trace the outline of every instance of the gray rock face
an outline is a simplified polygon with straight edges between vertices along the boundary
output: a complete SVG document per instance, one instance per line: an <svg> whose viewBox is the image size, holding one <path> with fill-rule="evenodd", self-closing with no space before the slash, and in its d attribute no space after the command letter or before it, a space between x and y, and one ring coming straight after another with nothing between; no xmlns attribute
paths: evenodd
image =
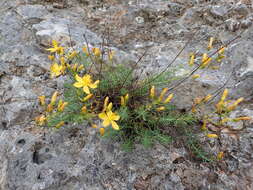
<svg viewBox="0 0 253 190"><path fill-rule="evenodd" d="M228 10L225 6L215 5L217 6L212 6L210 11L213 16L219 17L223 18L222 17L226 16L227 12L228 14Z"/></svg>
<svg viewBox="0 0 253 190"><path fill-rule="evenodd" d="M36 19L40 20L47 16L48 12L44 6L40 5L22 5L24 6L19 6L17 9L17 11L23 18L27 20Z"/></svg>
<svg viewBox="0 0 253 190"><path fill-rule="evenodd" d="M38 40L41 45L47 46L51 43L52 39L54 39L60 41L64 44L66 45L70 43L70 38L76 45L79 41L80 44L80 39L84 39L83 35L85 35L87 39L90 39L89 43L93 44L97 44L103 41L95 34L88 30L87 29L85 25L77 24L74 23L67 19L61 18L50 18L52 19L45 20L41 22L38 24L33 25L33 27L36 31L35 35L36 35Z"/></svg>
<svg viewBox="0 0 253 190"><path fill-rule="evenodd" d="M234 12L235 11L241 15L245 16L249 14L250 11L249 10L246 4L240 3L240 2L236 4L234 8Z"/></svg>
<svg viewBox="0 0 253 190"><path fill-rule="evenodd" d="M117 53L116 58L120 61L138 60L144 49L150 48L147 54L138 67L148 73L153 73L163 70L172 60L188 39L195 33L194 39L169 69L176 69L175 76L183 76L192 70L187 64L190 52L196 52L199 56L206 47L208 39L213 35L216 39L215 48L233 38L242 28L246 29L241 38L228 47L226 51L227 58L222 64L220 70L208 70L200 73L202 78L184 84L174 90L175 96L173 103L177 104L181 109L189 108L192 99L192 95L201 96L218 88L231 76L231 80L228 84L231 99L243 97L249 102L231 116L253 116L252 110L253 86L253 45L252 10L246 6L247 1L228 1L180 0L169 2L162 0L120 1L112 3L105 1L83 1L17 0L7 1L1 0L0 5L0 185L0 190L88 190L118 189L123 190L134 189L138 190L145 189L177 190L190 189L253 189L253 153L253 130L251 121L235 123L232 127L238 133L232 133L227 129L221 131L221 139L217 140L209 140L204 137L203 142L207 150L216 154L222 150L226 157L214 167L208 164L194 161L190 153L184 147L171 145L167 147L157 145L152 149L146 149L137 145L135 150L131 153L122 151L118 143L99 138L96 132L85 123L79 126L66 126L56 131L45 128L40 128L34 125L33 118L39 114L36 101L38 95L50 96L56 89L62 88L62 82L67 78L61 77L54 81L50 80L48 71L50 66L44 49L51 45L51 40L55 39L66 45L82 46L84 42L83 34L85 34L90 44L98 46L102 41L101 37L105 26L110 27L109 46L113 46ZM144 22L139 23L134 19L138 16L142 17ZM177 83L169 83L170 87Z"/></svg>

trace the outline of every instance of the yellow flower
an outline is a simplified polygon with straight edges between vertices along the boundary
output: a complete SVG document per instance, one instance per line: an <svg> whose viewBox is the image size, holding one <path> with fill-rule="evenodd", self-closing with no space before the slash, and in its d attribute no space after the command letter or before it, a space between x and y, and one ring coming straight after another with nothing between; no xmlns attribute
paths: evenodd
<svg viewBox="0 0 253 190"><path fill-rule="evenodd" d="M109 97L107 96L104 101L103 110L102 112L104 112L107 108L109 101Z"/></svg>
<svg viewBox="0 0 253 190"><path fill-rule="evenodd" d="M95 87L96 89L99 82L99 80L98 80L93 83L90 75L87 74L82 77L78 77L80 76L76 75L75 78L77 82L76 81L73 85L77 88L83 88L83 90L86 94L90 94L90 92L89 88L95 89Z"/></svg>
<svg viewBox="0 0 253 190"><path fill-rule="evenodd" d="M55 57L52 55L48 55L48 59L52 61L54 61Z"/></svg>
<svg viewBox="0 0 253 190"><path fill-rule="evenodd" d="M203 99L199 97L198 97L194 99L194 104L198 105L199 104L203 101Z"/></svg>
<svg viewBox="0 0 253 190"><path fill-rule="evenodd" d="M51 98L51 100L50 104L53 106L55 103L58 95L58 91L55 91Z"/></svg>
<svg viewBox="0 0 253 190"><path fill-rule="evenodd" d="M217 138L219 137L215 134L207 134L206 136L209 138Z"/></svg>
<svg viewBox="0 0 253 190"><path fill-rule="evenodd" d="M125 98L125 102L127 103L129 99L129 94L126 94L124 98Z"/></svg>
<svg viewBox="0 0 253 190"><path fill-rule="evenodd" d="M52 52L50 53L55 53L55 52L61 55L65 54L64 53L64 48L60 46L58 46L58 42L54 40L52 42L52 46L54 47L50 48L49 48L45 50Z"/></svg>
<svg viewBox="0 0 253 190"><path fill-rule="evenodd" d="M112 125L112 126L115 130L119 130L119 126L118 125L115 121L118 121L120 118L120 116L114 113L110 110L109 111L103 112L98 115L100 119L104 120L103 121L102 125L105 127L110 126L108 125Z"/></svg>
<svg viewBox="0 0 253 190"><path fill-rule="evenodd" d="M81 109L81 113L87 113L87 107L84 105Z"/></svg>
<svg viewBox="0 0 253 190"><path fill-rule="evenodd" d="M63 104L63 100L61 98L58 103L57 110L59 111L60 108Z"/></svg>
<svg viewBox="0 0 253 190"><path fill-rule="evenodd" d="M99 127L95 124L90 125L93 127L91 128L97 128Z"/></svg>
<svg viewBox="0 0 253 190"><path fill-rule="evenodd" d="M212 36L209 41L209 43L207 49L210 50L214 47L213 46L214 38Z"/></svg>
<svg viewBox="0 0 253 190"><path fill-rule="evenodd" d="M108 56L109 60L111 61L113 59L115 52L113 51L109 51Z"/></svg>
<svg viewBox="0 0 253 190"><path fill-rule="evenodd" d="M192 79L196 79L200 77L200 75L198 74L194 74L192 77Z"/></svg>
<svg viewBox="0 0 253 190"><path fill-rule="evenodd" d="M216 111L219 113L221 113L223 110L225 106L224 107L224 102L221 101L219 102L215 105L216 107Z"/></svg>
<svg viewBox="0 0 253 190"><path fill-rule="evenodd" d="M231 120L230 118L225 118L221 120L221 124L223 124Z"/></svg>
<svg viewBox="0 0 253 190"><path fill-rule="evenodd" d="M112 105L113 107L112 103L108 103L110 104L106 107L106 111L111 111L112 109Z"/></svg>
<svg viewBox="0 0 253 190"><path fill-rule="evenodd" d="M158 99L158 102L161 102L165 94L168 90L168 88L164 88L161 93Z"/></svg>
<svg viewBox="0 0 253 190"><path fill-rule="evenodd" d="M209 93L203 100L204 102L208 102L212 97L211 93L210 95Z"/></svg>
<svg viewBox="0 0 253 190"><path fill-rule="evenodd" d="M64 69L65 68L61 65L56 64L58 63L53 63L50 68L51 72L51 77L57 77L61 75L62 73L63 75Z"/></svg>
<svg viewBox="0 0 253 190"><path fill-rule="evenodd" d="M123 96L120 96L120 102L121 106L125 106L125 101Z"/></svg>
<svg viewBox="0 0 253 190"><path fill-rule="evenodd" d="M222 102L224 102L228 94L228 89L225 89L222 96L220 100Z"/></svg>
<svg viewBox="0 0 253 190"><path fill-rule="evenodd" d="M201 130L206 131L207 129L207 121L208 120L204 119L203 124L201 128Z"/></svg>
<svg viewBox="0 0 253 190"><path fill-rule="evenodd" d="M81 66L78 66L77 70L78 72L84 70L84 65L79 65Z"/></svg>
<svg viewBox="0 0 253 190"><path fill-rule="evenodd" d="M71 69L71 65L68 63L67 62L66 67L69 69Z"/></svg>
<svg viewBox="0 0 253 190"><path fill-rule="evenodd" d="M82 101L84 102L92 98L93 94L89 94L83 98Z"/></svg>
<svg viewBox="0 0 253 190"><path fill-rule="evenodd" d="M77 51L75 51L71 52L68 56L68 59L72 59L77 56L78 52L77 54Z"/></svg>
<svg viewBox="0 0 253 190"><path fill-rule="evenodd" d="M58 123L55 127L55 128L59 128L63 126L65 124L64 121L62 121Z"/></svg>
<svg viewBox="0 0 253 190"><path fill-rule="evenodd" d="M224 157L224 152L219 152L217 155L217 160L222 160Z"/></svg>
<svg viewBox="0 0 253 190"><path fill-rule="evenodd" d="M58 103L58 108L56 109L60 112L64 111L65 108L68 104L68 102L63 102L61 99Z"/></svg>
<svg viewBox="0 0 253 190"><path fill-rule="evenodd" d="M173 93L171 94L166 98L164 102L165 104L169 103L172 99L174 95Z"/></svg>
<svg viewBox="0 0 253 190"><path fill-rule="evenodd" d="M224 47L220 48L220 49L218 53L222 55L222 53L223 55L225 51L225 47Z"/></svg>
<svg viewBox="0 0 253 190"><path fill-rule="evenodd" d="M192 54L190 56L190 61L188 62L189 66L193 66L194 64L195 56L196 55Z"/></svg>
<svg viewBox="0 0 253 190"><path fill-rule="evenodd" d="M101 52L99 48L92 48L92 51L96 57L100 57L101 56Z"/></svg>
<svg viewBox="0 0 253 190"><path fill-rule="evenodd" d="M227 110L230 111L234 110L238 105L239 104L244 100L244 98L240 98L236 100L232 105L228 106Z"/></svg>
<svg viewBox="0 0 253 190"><path fill-rule="evenodd" d="M65 58L64 57L60 57L60 62L62 66L65 66L66 62L65 63Z"/></svg>
<svg viewBox="0 0 253 190"><path fill-rule="evenodd" d="M245 116L246 117L239 117L232 120L236 122L238 121L245 120L243 121L247 120L251 120L253 118L249 117Z"/></svg>
<svg viewBox="0 0 253 190"><path fill-rule="evenodd" d="M196 106L194 104L191 109L192 114L193 113L196 113Z"/></svg>
<svg viewBox="0 0 253 190"><path fill-rule="evenodd" d="M49 104L47 107L46 111L50 113L51 112L53 111L53 105Z"/></svg>
<svg viewBox="0 0 253 190"><path fill-rule="evenodd" d="M122 95L120 98L120 102L121 106L126 106L127 103L129 98L129 94L127 94L123 97Z"/></svg>
<svg viewBox="0 0 253 190"><path fill-rule="evenodd" d="M165 109L165 107L163 106L159 107L156 109L159 113L159 111L164 111Z"/></svg>
<svg viewBox="0 0 253 190"><path fill-rule="evenodd" d="M89 56L89 52L87 48L87 47L84 46L82 49L83 51L86 55L87 56Z"/></svg>
<svg viewBox="0 0 253 190"><path fill-rule="evenodd" d="M155 96L155 87L153 85L150 90L150 96L153 100Z"/></svg>
<svg viewBox="0 0 253 190"><path fill-rule="evenodd" d="M202 59L202 61L201 68L205 68L210 62L212 59L211 57L210 59L206 53L204 53Z"/></svg>
<svg viewBox="0 0 253 190"><path fill-rule="evenodd" d="M224 102L227 97L228 93L228 89L225 89L223 93L219 102L214 106L216 106L216 110L219 114L220 113L225 110L226 110L227 102Z"/></svg>
<svg viewBox="0 0 253 190"><path fill-rule="evenodd" d="M105 129L104 128L100 128L99 131L101 136L103 136L105 132Z"/></svg>
<svg viewBox="0 0 253 190"><path fill-rule="evenodd" d="M45 105L45 96L44 95L42 96L37 97L39 98L40 105L43 106Z"/></svg>
<svg viewBox="0 0 253 190"><path fill-rule="evenodd" d="M41 115L37 117L36 116L35 120L37 124L41 126L45 124L46 118L44 115Z"/></svg>
<svg viewBox="0 0 253 190"><path fill-rule="evenodd" d="M71 68L72 68L73 71L76 71L77 69L78 64L76 63L74 64L73 64Z"/></svg>

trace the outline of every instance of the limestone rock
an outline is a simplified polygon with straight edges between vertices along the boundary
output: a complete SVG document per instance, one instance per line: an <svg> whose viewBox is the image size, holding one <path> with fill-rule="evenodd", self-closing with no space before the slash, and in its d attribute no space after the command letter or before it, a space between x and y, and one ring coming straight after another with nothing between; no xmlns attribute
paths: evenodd
<svg viewBox="0 0 253 190"><path fill-rule="evenodd" d="M61 43L66 45L70 44L70 39L73 40L73 43L76 44L80 43L80 39L84 40L83 35L85 34L88 39L90 40L89 43L93 44L97 44L101 42L101 40L98 36L87 29L85 25L76 24L67 19L63 18L52 18L43 21L38 24L33 25L33 27L36 31L36 35L39 43L44 46L48 46L52 44L51 43L52 39L59 41L61 41Z"/></svg>
<svg viewBox="0 0 253 190"><path fill-rule="evenodd" d="M18 7L17 11L24 19L29 20L36 19L41 20L46 17L49 13L44 6L40 5L23 5Z"/></svg>
<svg viewBox="0 0 253 190"><path fill-rule="evenodd" d="M212 6L210 12L212 15L217 17L222 18L227 15L228 11L228 10L225 6L219 5L215 5L217 6Z"/></svg>

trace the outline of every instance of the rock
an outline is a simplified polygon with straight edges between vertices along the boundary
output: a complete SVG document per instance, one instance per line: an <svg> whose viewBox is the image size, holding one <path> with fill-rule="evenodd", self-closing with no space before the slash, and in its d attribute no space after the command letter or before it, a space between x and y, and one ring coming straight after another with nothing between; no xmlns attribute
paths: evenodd
<svg viewBox="0 0 253 190"><path fill-rule="evenodd" d="M247 5L244 4L240 2L239 2L234 6L233 10L237 13L244 16L247 16L249 13L250 12L247 6Z"/></svg>
<svg viewBox="0 0 253 190"><path fill-rule="evenodd" d="M144 18L139 16L140 17L136 17L135 19L138 24L140 24L144 23Z"/></svg>
<svg viewBox="0 0 253 190"><path fill-rule="evenodd" d="M180 18L181 22L182 22L186 25L193 23L194 22L192 21L197 22L201 20L199 17L199 13L201 9L194 7L193 7L186 9L186 10L182 17Z"/></svg>
<svg viewBox="0 0 253 190"><path fill-rule="evenodd" d="M62 76L54 80L48 78L49 62L44 48L52 45L50 40L55 39L64 45L69 45L71 35L72 45L81 46L84 42L82 35L86 34L90 44L97 47L102 41L99 35L103 33L104 28L100 23L105 23L111 28L109 46L115 46L115 62L125 63L125 60L137 61L144 49L149 48L147 55L141 60L138 66L151 74L163 70L172 60L192 34L196 32L193 42L189 44L170 69L178 76L182 76L191 70L187 65L190 52L205 49L209 36L217 36L215 47L233 38L237 29L249 27L252 20L249 13L244 19L245 6L239 6L230 14L231 1L227 0L176 0L169 2L162 0L144 0L127 2L119 1L113 3L105 1L68 1L69 6L65 6L65 0L15 0L11 1L0 1L0 143L0 189L7 190L17 189L22 190L48 190L123 189L179 189L253 189L252 185L248 179L252 179L253 175L252 167L253 159L252 149L253 130L251 121L243 122L245 128L238 134L221 133L218 144L216 139L210 143L206 143L205 138L200 142L214 152L225 151L225 157L223 161L217 162L215 166L195 160L185 147L176 148L173 144L166 148L160 144L151 149L145 149L139 145L131 152L121 151L119 143L99 138L97 132L86 124L62 127L56 131L35 126L31 119L35 116L37 95L43 95L50 96L55 89L61 89L66 78ZM226 60L219 71L210 70L200 73L202 77L195 81L191 80L173 91L175 95L173 103L183 110L190 107L193 97L200 96L221 86L230 74L235 66L235 71L228 86L231 90L229 99L243 96L249 101L243 110L238 112L239 115L252 115L252 107L251 102L253 95L252 89L253 85L252 68L252 28L248 28L243 35L242 39L236 41L226 49ZM136 16L142 16L145 22L139 24L133 21ZM231 17L230 23L226 23L228 30L224 31L222 21ZM213 9L212 17L208 12L209 8ZM175 83L170 83L165 87L171 87ZM119 47L123 47L126 52L122 51ZM117 37L123 45L117 42Z"/></svg>
<svg viewBox="0 0 253 190"><path fill-rule="evenodd" d="M169 2L171 3L167 3L169 4L167 5L170 11L170 15L171 14L175 16L177 16L182 15L184 10L185 10L185 6L182 4L175 3Z"/></svg>
<svg viewBox="0 0 253 190"><path fill-rule="evenodd" d="M245 28L249 28L252 24L253 20L253 16L250 17L245 19L241 21L241 27L245 29Z"/></svg>
<svg viewBox="0 0 253 190"><path fill-rule="evenodd" d="M45 18L46 18L46 17L49 13L44 6L40 5L22 5L17 8L17 12L26 20L30 21L35 20L38 22L39 22Z"/></svg>
<svg viewBox="0 0 253 190"><path fill-rule="evenodd" d="M253 97L253 93L252 89L253 85L253 60L252 47L253 43L252 39L252 25L244 34L243 38L236 45L231 51L231 53L229 57L229 60L233 63L237 63L236 69L234 73L235 73L236 83L235 81L234 88L231 93L232 93L235 98L243 97L249 100Z"/></svg>
<svg viewBox="0 0 253 190"><path fill-rule="evenodd" d="M229 30L229 31L233 32L237 31L240 27L240 22L235 19L232 18L225 21L225 22L227 30Z"/></svg>
<svg viewBox="0 0 253 190"><path fill-rule="evenodd" d="M226 124L230 127L232 128L230 129L237 130L242 130L244 127L244 123L243 121L239 121L237 122L229 122ZM229 117L230 118L236 118L242 116L239 111L235 111L231 113Z"/></svg>
<svg viewBox="0 0 253 190"><path fill-rule="evenodd" d="M214 16L220 18L222 18L226 16L228 12L228 10L225 6L219 5L214 5L216 6L212 6L210 10L210 13Z"/></svg>
<svg viewBox="0 0 253 190"><path fill-rule="evenodd" d="M51 45L52 38L53 39L59 41L63 44L68 45L69 45L70 41L70 39L76 44L80 44L80 39L83 39L82 41L84 41L83 34L84 35L85 34L87 39L89 40L89 43L93 44L97 44L103 41L95 34L86 28L86 26L79 24L74 23L67 19L63 18L52 18L43 21L38 24L33 25L33 27L36 31L36 35L38 40L38 43L46 47Z"/></svg>
<svg viewBox="0 0 253 190"><path fill-rule="evenodd" d="M5 86L5 92L3 97L3 101L6 103L3 105L4 111L4 116L5 117L1 118L1 122L7 122L8 125L13 125L13 123L18 122L22 122L26 120L24 118L30 117L32 114L32 112L34 104L34 99L36 99L36 95L35 94L32 90L31 84L27 81L22 78L18 77L12 77L12 79L11 80L7 79L9 81L2 80L3 84L7 84L7 86Z"/></svg>

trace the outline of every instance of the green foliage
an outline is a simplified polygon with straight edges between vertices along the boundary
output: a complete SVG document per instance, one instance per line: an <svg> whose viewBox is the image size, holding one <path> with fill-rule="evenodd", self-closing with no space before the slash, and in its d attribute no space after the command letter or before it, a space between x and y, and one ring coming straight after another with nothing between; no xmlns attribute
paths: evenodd
<svg viewBox="0 0 253 190"><path fill-rule="evenodd" d="M134 81L133 77L131 73L131 69L123 65L119 65L115 66L111 66L107 67L104 71L103 77L99 85L100 92L104 94L113 93L116 91L114 90L119 90L118 95L124 95L129 92L128 91L127 88L132 85L133 81Z"/></svg>
<svg viewBox="0 0 253 190"><path fill-rule="evenodd" d="M176 107L169 104L158 103L156 100L150 100L148 91L149 93L150 86L155 84L157 88L163 87L166 81L174 75L168 72L158 76L155 75L135 83L132 70L123 65L117 65L115 66L108 66L103 70L103 74L100 81L98 89L95 93L95 97L101 97L98 108L102 105L105 97L109 96L115 108L115 112L121 117L118 123L120 127L119 131L108 128L105 133L104 137L121 142L123 150L131 151L136 143L140 143L145 147L151 147L156 143L167 144L171 143L174 137L170 135L170 131L174 128L181 125L191 125L197 120L190 114L177 113ZM82 102L80 98L85 96L85 94L82 90L72 86L75 81L74 76L77 73L72 73L71 80L66 82L64 85L64 100L68 102L68 105L63 112L58 112L51 115L48 120L48 125L52 127L57 125L59 122L64 121L64 123L81 123L86 120L92 124L91 120L93 115L89 113L81 113L80 111L84 105L88 107L91 106L93 101ZM132 94L125 107L120 105L120 97L128 94ZM165 106L165 111L159 112L155 110L161 106ZM98 113L102 111L100 107L99 109Z"/></svg>
<svg viewBox="0 0 253 190"><path fill-rule="evenodd" d="M185 143L189 150L192 154L193 156L202 161L207 162L212 162L214 161L212 157L205 151L203 149L201 145L198 141L196 136L193 134L191 133L187 133L189 134L184 134L187 136L187 140L186 143Z"/></svg>

